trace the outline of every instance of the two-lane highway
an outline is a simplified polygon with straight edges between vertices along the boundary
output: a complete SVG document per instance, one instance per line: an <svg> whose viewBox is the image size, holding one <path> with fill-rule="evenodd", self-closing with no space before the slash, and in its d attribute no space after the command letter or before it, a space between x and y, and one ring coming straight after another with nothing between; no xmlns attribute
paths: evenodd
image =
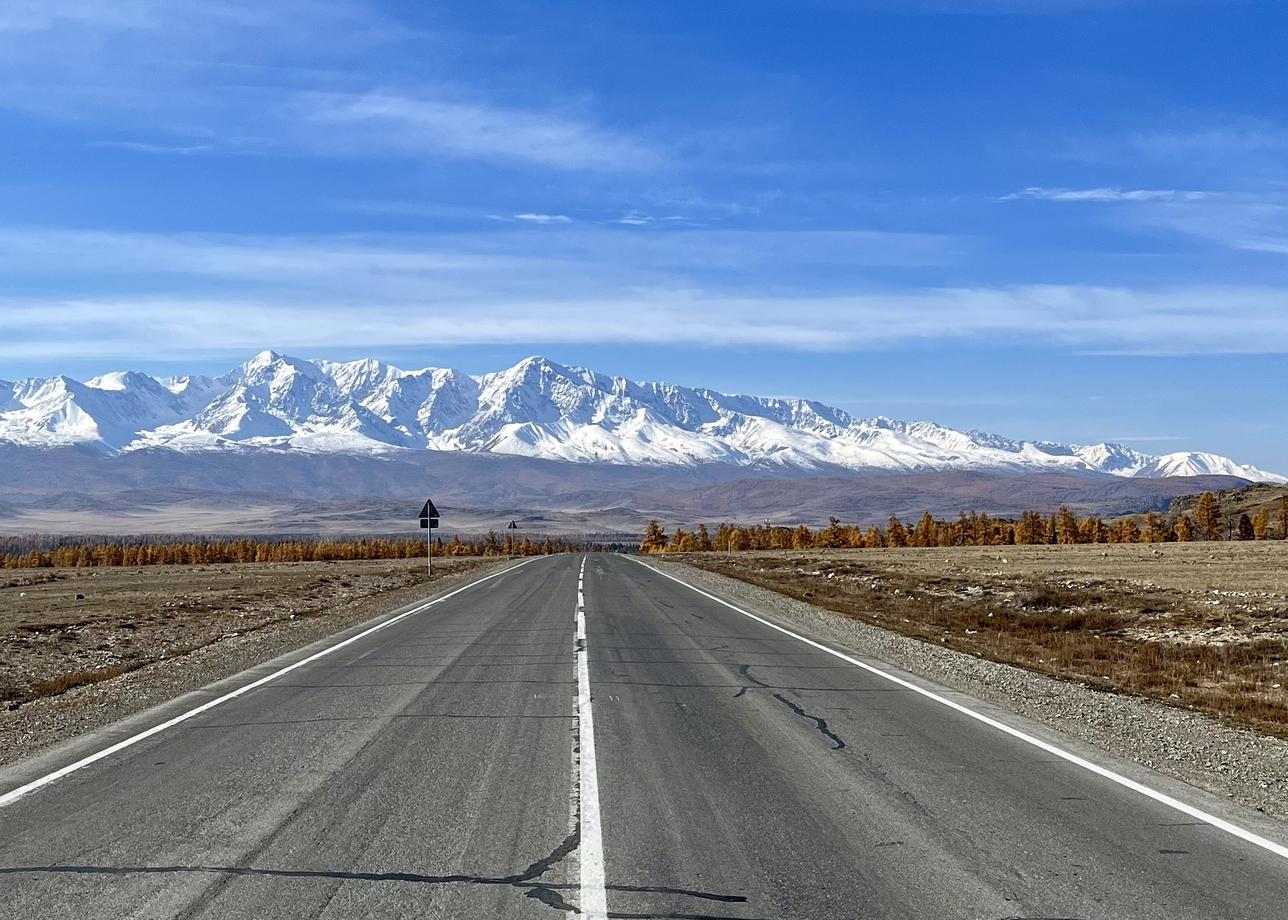
<svg viewBox="0 0 1288 920"><path fill-rule="evenodd" d="M724 918L1095 918L1283 918L1288 900L1288 861L1273 842L1205 811L1124 780L1108 757L1089 764L952 707L962 705L887 678L881 665L848 660L625 556L593 555L535 559L319 651L248 674L234 689L263 681L236 696L224 686L191 703L210 707L176 721L174 712L124 730L101 744L121 747L48 783L26 770L0 772L0 917L547 917L575 910L589 917ZM86 752L74 749L45 772L74 766Z"/></svg>

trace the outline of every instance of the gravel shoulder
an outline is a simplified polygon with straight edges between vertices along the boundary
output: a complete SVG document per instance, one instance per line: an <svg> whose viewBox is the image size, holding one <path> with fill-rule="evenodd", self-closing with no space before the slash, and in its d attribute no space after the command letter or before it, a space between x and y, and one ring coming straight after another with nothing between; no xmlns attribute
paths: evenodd
<svg viewBox="0 0 1288 920"><path fill-rule="evenodd" d="M651 560L695 585L773 613L785 623L796 624L822 640L881 661L1008 710L1127 761L1149 768L1279 819L1288 819L1288 742L1157 702L1114 693L1024 670L908 637L663 555Z"/></svg>
<svg viewBox="0 0 1288 920"><path fill-rule="evenodd" d="M402 562L373 562L202 566L104 572L95 582L103 599L98 616L62 616L72 605L53 602L21 614L0 602L0 623L9 631L16 625L39 623L61 641L37 654L30 646L30 630L6 633L4 669L11 685L37 665L57 671L106 645L114 647L124 621L137 625L127 631L140 651L165 654L120 675L23 701L12 700L0 710L0 765L9 764L153 707L411 603L438 595L510 564L508 559L455 559L436 562L433 581L427 581L419 566ZM211 585L236 582L237 603L206 601ZM39 582L33 587L86 594L79 580ZM150 633L147 628L148 604L160 611L189 608L181 618L157 617ZM16 597L32 590L15 583L8 593ZM86 642L86 619L91 621L93 642ZM203 597L201 611L194 610L193 597ZM69 642L69 624L78 641ZM79 577L90 578L90 571L79 570ZM9 582L22 579L7 571Z"/></svg>

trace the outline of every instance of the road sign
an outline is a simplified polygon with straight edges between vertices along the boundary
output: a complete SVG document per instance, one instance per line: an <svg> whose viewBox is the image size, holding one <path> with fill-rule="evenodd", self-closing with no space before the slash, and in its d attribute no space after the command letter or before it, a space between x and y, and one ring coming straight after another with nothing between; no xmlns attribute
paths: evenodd
<svg viewBox="0 0 1288 920"><path fill-rule="evenodd" d="M427 499L420 512L419 519L420 529L427 529L427 571L432 577L432 561L433 543L432 530L439 527L439 513L431 499Z"/></svg>
<svg viewBox="0 0 1288 920"><path fill-rule="evenodd" d="M518 530L516 521L513 520L508 524L506 529L511 530Z"/></svg>

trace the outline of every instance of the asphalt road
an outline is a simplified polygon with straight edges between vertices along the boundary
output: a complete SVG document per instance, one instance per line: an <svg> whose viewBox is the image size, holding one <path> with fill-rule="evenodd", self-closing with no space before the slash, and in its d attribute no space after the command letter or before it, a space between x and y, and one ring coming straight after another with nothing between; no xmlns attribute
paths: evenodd
<svg viewBox="0 0 1288 920"><path fill-rule="evenodd" d="M1288 859L757 621L623 556L565 556L532 560L367 633L364 629L276 662L0 776L0 918L316 917L533 918L567 914L649 918L897 918L901 920L1035 918L1218 920L1288 916ZM5 794L118 742L125 747L15 798ZM1096 762L1175 796L1179 785L1099 757ZM141 739L138 735L258 680L264 683ZM1203 794L1181 789L1184 800L1211 809Z"/></svg>

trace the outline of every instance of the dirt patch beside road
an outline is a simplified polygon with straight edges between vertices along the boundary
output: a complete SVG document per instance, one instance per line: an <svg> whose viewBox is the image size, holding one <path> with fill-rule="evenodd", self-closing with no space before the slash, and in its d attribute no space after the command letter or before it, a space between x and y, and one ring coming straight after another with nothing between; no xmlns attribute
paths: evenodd
<svg viewBox="0 0 1288 920"><path fill-rule="evenodd" d="M10 762L48 745L111 722L418 599L437 586L498 563L498 559L454 558L435 561L433 583L427 582L422 561L370 561L81 569L0 570L0 763Z"/></svg>
<svg viewBox="0 0 1288 920"><path fill-rule="evenodd" d="M1288 736L1288 542L1080 546L1026 546L692 554L683 561L915 638L1100 689L1131 693L1199 711L1270 734Z"/></svg>

